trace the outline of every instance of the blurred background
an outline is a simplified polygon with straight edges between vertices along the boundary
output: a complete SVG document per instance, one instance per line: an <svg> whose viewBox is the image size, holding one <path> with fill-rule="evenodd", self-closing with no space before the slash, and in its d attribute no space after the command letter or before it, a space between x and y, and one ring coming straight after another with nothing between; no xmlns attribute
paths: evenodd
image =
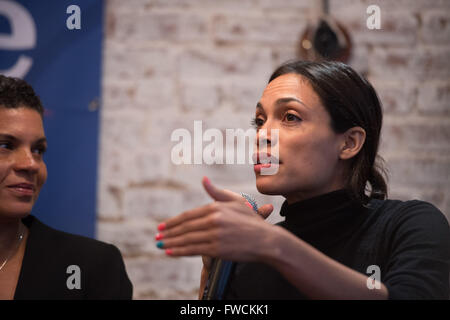
<svg viewBox="0 0 450 320"><path fill-rule="evenodd" d="M70 198L71 210L55 210L54 199L64 193L59 184L48 185L48 200L43 199L34 213L48 224L68 231L95 237L118 246L124 257L128 273L134 286L134 299L196 299L201 267L201 258L167 258L155 245L156 226L165 219L210 201L201 187L201 178L206 175L218 186L239 192L253 194L259 204L273 203L276 208L270 222L280 221L278 211L284 199L258 194L251 165L176 165L171 162L171 150L176 143L169 139L176 128L185 128L193 134L194 121L203 120L203 129L249 128L256 104L273 70L284 61L295 58L312 59L326 58L344 61L366 76L376 89L383 103L384 119L380 152L389 170L389 199L419 199L431 202L450 218L450 41L450 0L332 0L328 1L296 0L138 0L74 1L61 3L59 28L64 29L68 15L64 9L71 4L78 4L81 10L81 30L63 30L87 50L72 57L73 73L80 76L76 82L55 78L44 82L48 89L57 81L66 81L73 91L59 106L94 88L93 92L78 104L84 115L76 129L60 126L48 135L62 135L70 131L65 155L78 151L79 158L66 159L77 184L64 174L65 183L82 195ZM61 148L56 149L48 140L53 153L47 155L50 175L68 168L58 160ZM41 95L36 68L38 58L25 76ZM87 214L82 227L72 229L81 212ZM28 9L34 18L31 1L16 1ZM46 10L54 12L56 1L47 0ZM63 38L55 37L53 45L44 47L51 51ZM91 207L77 208L86 196ZM58 91L50 89L43 103ZM89 33L90 24L100 33ZM87 161L86 167L79 165L79 161ZM27 49L28 55L33 56L33 49ZM53 123L47 113L46 122ZM47 71L41 68L39 76Z"/></svg>

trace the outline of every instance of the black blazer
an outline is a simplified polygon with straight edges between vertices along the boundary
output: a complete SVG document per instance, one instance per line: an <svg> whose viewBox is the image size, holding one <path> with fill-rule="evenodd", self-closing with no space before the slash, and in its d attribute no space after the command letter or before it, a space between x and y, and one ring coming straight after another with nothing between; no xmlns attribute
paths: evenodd
<svg viewBox="0 0 450 320"><path fill-rule="evenodd" d="M115 246L92 239L55 230L47 226L31 215L21 220L30 229L14 299L132 299L132 285L127 275L121 253ZM77 266L72 269L68 266Z"/></svg>

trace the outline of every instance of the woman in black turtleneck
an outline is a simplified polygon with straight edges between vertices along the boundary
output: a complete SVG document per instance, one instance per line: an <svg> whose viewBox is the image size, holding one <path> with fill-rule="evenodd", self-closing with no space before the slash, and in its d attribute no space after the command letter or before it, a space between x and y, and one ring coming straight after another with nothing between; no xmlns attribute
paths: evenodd
<svg viewBox="0 0 450 320"><path fill-rule="evenodd" d="M409 201L387 200L387 188L377 154L382 120L382 112L379 100L372 86L347 65L335 62L318 63L297 61L282 65L272 75L256 107L255 126L257 130L258 148L255 167L256 187L262 194L281 195L286 198L280 213L286 220L272 226L259 216L267 217L274 208L270 205L261 206L256 216L240 196L213 186L207 178L203 179L204 188L216 202L185 212L159 225L158 247L165 249L169 256L203 255L204 264L200 292L201 297L210 268L210 256L238 262L224 298L234 299L447 299L449 294L450 234L448 222L440 211L431 204L418 200ZM265 153L269 154L270 164L263 159Z"/></svg>

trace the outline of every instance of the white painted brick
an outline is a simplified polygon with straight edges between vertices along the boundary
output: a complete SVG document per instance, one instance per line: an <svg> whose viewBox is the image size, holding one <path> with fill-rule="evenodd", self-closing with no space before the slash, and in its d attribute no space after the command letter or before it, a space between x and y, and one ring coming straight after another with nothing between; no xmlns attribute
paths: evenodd
<svg viewBox="0 0 450 320"><path fill-rule="evenodd" d="M331 0L330 3L330 10L331 14L335 15L342 11L354 12L356 14L360 12L366 12L366 8L370 5L378 5L382 11L386 12L391 11L397 11L399 10L407 12L419 12L426 9L433 8L450 8L450 3L446 0L417 0L413 1L407 0L394 0L396 1L388 0Z"/></svg>
<svg viewBox="0 0 450 320"><path fill-rule="evenodd" d="M165 258L163 253L161 253L161 258L157 257L144 257L126 259L125 261L128 274L133 285L134 293L133 295L135 299L140 299L140 297L154 299L197 299L202 265L201 257L171 258Z"/></svg>
<svg viewBox="0 0 450 320"><path fill-rule="evenodd" d="M368 50L367 46L361 45L356 45L358 46L354 46L350 57L348 62L347 63L356 71L364 76L367 76L368 68L369 70L368 59Z"/></svg>
<svg viewBox="0 0 450 320"><path fill-rule="evenodd" d="M425 82L419 86L418 91L418 109L420 113L425 116L428 115L450 115L450 82Z"/></svg>
<svg viewBox="0 0 450 320"><path fill-rule="evenodd" d="M233 120L233 125L239 128L246 129L250 123L250 118L254 115L257 103L261 97L268 80L267 77L266 83L256 84L250 83L225 85L220 87L221 97L222 103L233 108L231 111L235 114L235 120ZM242 123L240 119L244 118L246 122Z"/></svg>
<svg viewBox="0 0 450 320"><path fill-rule="evenodd" d="M176 166L174 170L173 179L181 183L186 183L190 182L201 187L201 180L203 176L207 176L212 181L216 181L217 184L225 186L228 184L241 183L246 183L251 184L255 181L253 169L252 165L225 165L227 164L219 165L182 165Z"/></svg>
<svg viewBox="0 0 450 320"><path fill-rule="evenodd" d="M234 49L224 48L220 50L214 50L213 49L192 49L182 53L179 58L179 77L183 81L201 80L207 82L212 81L216 82L233 81L240 81L244 82L252 79L258 83L267 79L272 71L271 54L270 49L263 48L255 50L242 48Z"/></svg>
<svg viewBox="0 0 450 320"><path fill-rule="evenodd" d="M417 98L417 88L414 86L406 82L396 83L398 84L391 83L387 83L384 81L378 81L373 83L381 101L383 106L383 110L384 114L392 114L405 115L413 113L415 109Z"/></svg>
<svg viewBox="0 0 450 320"><path fill-rule="evenodd" d="M152 78L154 79L139 82L136 87L136 107L156 112L160 112L162 110L174 110L177 105L177 99L174 84L172 80L167 80L159 78Z"/></svg>
<svg viewBox="0 0 450 320"><path fill-rule="evenodd" d="M393 122L385 121L385 122L382 132L382 152L388 152L391 154L397 152L407 152L420 155L424 154L440 156L450 155L450 124L447 122L430 124L426 122L409 122L404 121L400 122Z"/></svg>
<svg viewBox="0 0 450 320"><path fill-rule="evenodd" d="M138 80L152 78L168 78L172 77L175 70L173 53L168 48L156 47L149 45L139 46L139 42L134 44L125 46L121 43L115 43L111 41L106 41L105 44L106 45L103 58L104 72L104 76L108 79L121 80L119 81L130 80Z"/></svg>
<svg viewBox="0 0 450 320"><path fill-rule="evenodd" d="M345 9L334 12L332 16L349 31L353 43L357 46L363 44L370 44L370 45L384 48L388 45L397 46L406 45L410 46L416 44L418 36L418 19L413 13L406 11L391 11L390 8L381 7L381 28L372 30L367 27L367 20L369 16L366 12L366 7L362 6L358 11Z"/></svg>
<svg viewBox="0 0 450 320"><path fill-rule="evenodd" d="M181 95L181 104L183 109L187 111L194 110L199 110L209 112L213 111L219 107L219 90L217 86L209 84L200 84L192 83L185 81L180 89Z"/></svg>
<svg viewBox="0 0 450 320"><path fill-rule="evenodd" d="M97 239L113 244L119 248L123 256L127 256L150 255L157 256L161 254L161 250L156 247L155 237L157 233L157 223L151 219L126 219L119 222L100 221L97 226Z"/></svg>
<svg viewBox="0 0 450 320"><path fill-rule="evenodd" d="M426 187L441 188L450 188L450 162L448 159L418 158L391 158L386 156L386 160L391 174L391 183L393 184L402 185L418 189Z"/></svg>
<svg viewBox="0 0 450 320"><path fill-rule="evenodd" d="M436 45L443 45L448 44L448 39L450 39L450 14L449 10L446 11L440 10L438 11L425 11L423 14L423 25L421 29L421 40L425 43Z"/></svg>
<svg viewBox="0 0 450 320"><path fill-rule="evenodd" d="M207 41L209 36L208 29L208 18L202 15L197 14L185 13L141 12L137 14L134 12L125 12L116 14L115 21L115 32L113 36L114 40L125 42L142 41L146 42L157 41L172 42Z"/></svg>
<svg viewBox="0 0 450 320"><path fill-rule="evenodd" d="M304 13L306 9L309 11L310 9L316 7L314 3L308 0L286 0L282 1L264 0L259 0L258 5L264 10L268 10L272 12L275 11L286 11L291 13L296 11L302 13Z"/></svg>
<svg viewBox="0 0 450 320"><path fill-rule="evenodd" d="M132 188L127 190L124 194L124 215L128 218L151 219L160 222L190 209L206 204L210 202L209 197L198 187L194 190L191 186L189 190L173 187Z"/></svg>
<svg viewBox="0 0 450 320"><path fill-rule="evenodd" d="M444 190L436 189L422 189L410 188L393 185L389 188L389 199L397 199L405 201L410 200L420 200L429 202L433 204L438 208L442 208L444 203L446 194Z"/></svg>
<svg viewBox="0 0 450 320"><path fill-rule="evenodd" d="M258 16L252 15L232 14L234 15L218 15L213 18L213 33L215 40L222 44L227 43L248 43L269 44L273 45L282 44L292 44L297 42L306 25L306 16L302 16L298 14L290 16L272 17L265 15Z"/></svg>
<svg viewBox="0 0 450 320"><path fill-rule="evenodd" d="M299 46L298 39L290 45L274 46L272 49L273 69L275 69L271 71L273 71L280 65L290 60L298 59L299 57L299 52L298 54Z"/></svg>
<svg viewBox="0 0 450 320"><path fill-rule="evenodd" d="M390 48L388 51L381 48L375 48L369 58L369 74L375 78L386 79L392 79L405 81L431 79L443 79L447 80L450 73L450 65L446 62L450 53L450 48L421 48L414 50L403 48Z"/></svg>
<svg viewBox="0 0 450 320"><path fill-rule="evenodd" d="M129 183L140 185L151 183L162 180L166 180L170 178L171 164L169 151L166 148L154 149L150 145L147 147L151 150L146 150L138 153L130 160L129 165L130 174L129 175Z"/></svg>
<svg viewBox="0 0 450 320"><path fill-rule="evenodd" d="M122 110L136 107L136 83L133 81L110 81L108 82L104 82L102 87L103 93L102 106L102 110Z"/></svg>
<svg viewBox="0 0 450 320"><path fill-rule="evenodd" d="M107 0L112 11L129 11L133 12L140 11L168 10L185 12L186 11L224 11L247 10L258 10L260 5L259 2L263 0L229 0L225 1L221 0L129 0L125 2L120 0Z"/></svg>
<svg viewBox="0 0 450 320"><path fill-rule="evenodd" d="M97 217L101 219L120 219L122 216L122 208L123 206L122 201L123 193L123 189L108 183L106 179L100 178L98 182L97 201Z"/></svg>

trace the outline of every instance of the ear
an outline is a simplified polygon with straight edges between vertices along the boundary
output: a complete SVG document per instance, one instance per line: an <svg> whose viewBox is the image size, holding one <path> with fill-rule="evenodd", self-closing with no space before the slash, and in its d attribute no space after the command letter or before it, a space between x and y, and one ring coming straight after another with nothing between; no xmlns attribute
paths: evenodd
<svg viewBox="0 0 450 320"><path fill-rule="evenodd" d="M352 127L346 131L343 135L344 140L341 146L341 151L338 157L343 160L349 159L353 157L358 154L364 143L366 137L366 133L364 129L360 127Z"/></svg>

